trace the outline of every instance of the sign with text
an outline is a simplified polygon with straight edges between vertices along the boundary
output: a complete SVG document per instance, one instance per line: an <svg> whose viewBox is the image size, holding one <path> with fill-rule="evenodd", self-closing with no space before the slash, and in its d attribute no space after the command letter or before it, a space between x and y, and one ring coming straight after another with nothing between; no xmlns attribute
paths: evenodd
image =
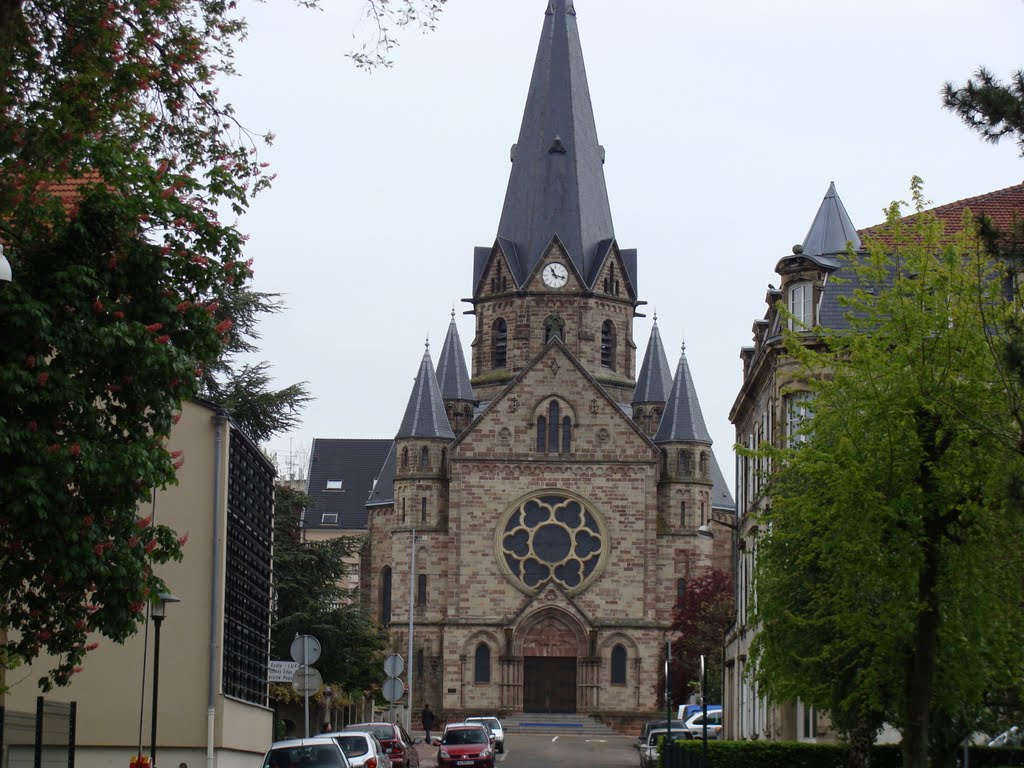
<svg viewBox="0 0 1024 768"><path fill-rule="evenodd" d="M268 682L272 683L279 682L291 682L294 674L299 667L299 663L294 661L278 660L270 660Z"/></svg>

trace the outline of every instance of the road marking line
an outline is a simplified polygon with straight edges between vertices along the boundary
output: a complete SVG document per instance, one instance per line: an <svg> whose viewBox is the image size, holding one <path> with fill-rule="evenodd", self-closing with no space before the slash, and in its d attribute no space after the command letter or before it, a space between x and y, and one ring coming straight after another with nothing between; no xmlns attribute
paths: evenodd
<svg viewBox="0 0 1024 768"><path fill-rule="evenodd" d="M554 742L558 740L559 736L557 736L557 735L553 737L552 742Z"/></svg>

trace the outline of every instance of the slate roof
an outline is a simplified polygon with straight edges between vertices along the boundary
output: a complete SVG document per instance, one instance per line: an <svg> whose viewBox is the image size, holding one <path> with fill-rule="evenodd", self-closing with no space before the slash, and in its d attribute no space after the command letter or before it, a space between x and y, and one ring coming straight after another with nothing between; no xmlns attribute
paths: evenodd
<svg viewBox="0 0 1024 768"><path fill-rule="evenodd" d="M427 344L401 425L396 435L396 439L416 437L454 439L454 435L447 417L438 382L429 352L429 344Z"/></svg>
<svg viewBox="0 0 1024 768"><path fill-rule="evenodd" d="M307 493L314 501L305 514L305 528L365 529L367 525L366 501L373 487L373 483L393 443L391 439L345 439L315 438L313 444L310 459ZM337 514L337 523L323 523L324 514ZM328 490L328 481L334 485L340 481L341 488Z"/></svg>
<svg viewBox="0 0 1024 768"><path fill-rule="evenodd" d="M517 283L521 287L556 236L584 282L592 287L600 265L615 240L603 168L604 150L599 144L577 26L576 13L572 0L550 0L546 12L518 140L512 151L512 166L495 242L505 254ZM635 290L635 259L627 263L627 275Z"/></svg>
<svg viewBox="0 0 1024 768"><path fill-rule="evenodd" d="M667 402L672 386L673 380L670 365L660 335L655 317L634 393L633 404L650 403L662 403Z"/></svg>
<svg viewBox="0 0 1024 768"><path fill-rule="evenodd" d="M437 370L437 377L443 400L475 401L474 396L460 338L455 321L453 309L452 318L442 348L439 358Z"/></svg>
<svg viewBox="0 0 1024 768"><path fill-rule="evenodd" d="M854 250L860 250L862 246L860 238L836 190L834 182L830 182L830 186L814 218L802 244L799 248L793 248L795 254L782 258L776 268L777 273L785 269L786 262L802 258L807 259L826 269L836 269L840 263L838 256L846 252L848 244L852 244Z"/></svg>
<svg viewBox="0 0 1024 768"><path fill-rule="evenodd" d="M366 502L367 507L386 504L394 504L394 479L397 463L397 453L395 444L392 442L391 446L383 463L378 472L371 492Z"/></svg>
<svg viewBox="0 0 1024 768"><path fill-rule="evenodd" d="M684 344L679 360L673 384L654 442L659 444L669 442L685 441L712 444L712 440L705 424L686 357Z"/></svg>
<svg viewBox="0 0 1024 768"><path fill-rule="evenodd" d="M712 451L712 471L713 487L711 499L711 504L712 510L720 510L736 513L736 504L723 475L717 460Z"/></svg>

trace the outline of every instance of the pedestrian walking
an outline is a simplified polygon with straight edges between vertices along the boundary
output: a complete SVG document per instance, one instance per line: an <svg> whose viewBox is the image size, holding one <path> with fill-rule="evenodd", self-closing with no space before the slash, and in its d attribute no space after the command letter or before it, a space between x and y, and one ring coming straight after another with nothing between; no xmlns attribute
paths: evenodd
<svg viewBox="0 0 1024 768"><path fill-rule="evenodd" d="M425 734L425 741L429 746L431 743L431 732L436 722L436 718L428 702L424 707L421 713L421 721Z"/></svg>

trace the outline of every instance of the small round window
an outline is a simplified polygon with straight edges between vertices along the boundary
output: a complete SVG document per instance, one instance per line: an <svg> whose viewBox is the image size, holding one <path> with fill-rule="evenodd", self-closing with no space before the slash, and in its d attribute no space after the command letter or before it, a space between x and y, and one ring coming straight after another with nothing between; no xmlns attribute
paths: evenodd
<svg viewBox="0 0 1024 768"><path fill-rule="evenodd" d="M581 500L555 492L530 497L520 502L507 513L498 531L499 557L509 575L528 591L533 591L552 578L569 592L578 591L597 573L606 549L605 538L598 516Z"/></svg>

